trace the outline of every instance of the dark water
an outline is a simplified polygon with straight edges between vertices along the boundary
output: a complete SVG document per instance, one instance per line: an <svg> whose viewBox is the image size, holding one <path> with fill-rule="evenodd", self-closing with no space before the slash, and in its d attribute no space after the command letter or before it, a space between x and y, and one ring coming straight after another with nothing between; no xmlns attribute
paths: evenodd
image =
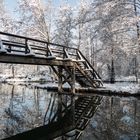
<svg viewBox="0 0 140 140"><path fill-rule="evenodd" d="M80 117L76 120L76 110L80 110L78 104L84 105L85 101L91 99L91 97L82 96L77 96L59 95L56 93L47 92L46 90L34 88L35 87L15 85L1 84L0 87L0 118L1 116L0 123L0 140L32 129L38 127L45 125L50 125L54 122L58 122L58 121L62 122L63 126L66 119L69 123L65 125L69 128L73 128L71 126L77 125L77 130L73 129L68 133L62 137L56 139L68 139L70 140L75 139L75 136L77 133L82 136L78 139L84 140L88 139L89 140L136 140L140 139L139 134L140 136L140 100L136 98L131 98L109 97L103 97L103 99L99 96L95 97L92 97L92 102L88 105L89 110L83 110L84 114L83 119L87 121L87 122L79 124L76 122ZM99 99L102 99L99 103L97 100ZM81 123L83 121L81 117Z"/></svg>
<svg viewBox="0 0 140 140"><path fill-rule="evenodd" d="M140 140L140 101L139 99L130 97L131 98L117 97L105 97L101 105L98 109L96 113L92 119L90 123L86 129L83 135L82 140L88 139L89 140Z"/></svg>

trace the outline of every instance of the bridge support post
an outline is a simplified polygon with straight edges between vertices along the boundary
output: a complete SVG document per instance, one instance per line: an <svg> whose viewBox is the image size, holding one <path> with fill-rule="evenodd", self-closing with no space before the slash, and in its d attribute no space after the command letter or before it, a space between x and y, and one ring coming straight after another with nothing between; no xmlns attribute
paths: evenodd
<svg viewBox="0 0 140 140"><path fill-rule="evenodd" d="M75 80L76 82L75 77L75 66L71 67L66 66L62 67L64 66L58 66L58 70L57 68L58 72L57 71L58 79L58 91L59 93L63 93L64 91L63 92L63 87L67 87L70 88L69 94L70 93L71 94L75 94Z"/></svg>
<svg viewBox="0 0 140 140"><path fill-rule="evenodd" d="M70 76L72 76L71 81L71 89L73 94L75 94L75 82L76 84L75 75L75 64L74 66L71 71L72 71L72 75Z"/></svg>
<svg viewBox="0 0 140 140"><path fill-rule="evenodd" d="M58 69L58 93L62 93L63 89L62 90L63 83L63 79L62 81L63 77L62 79L62 73L63 71L62 66L59 66Z"/></svg>

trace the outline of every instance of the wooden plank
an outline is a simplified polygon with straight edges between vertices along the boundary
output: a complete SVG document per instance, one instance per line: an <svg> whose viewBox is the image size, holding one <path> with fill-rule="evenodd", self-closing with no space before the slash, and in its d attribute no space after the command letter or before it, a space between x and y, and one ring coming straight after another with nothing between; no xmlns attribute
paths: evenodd
<svg viewBox="0 0 140 140"><path fill-rule="evenodd" d="M26 47L24 43L17 42L5 40L2 40L3 44L9 46L24 47L22 48L25 48Z"/></svg>

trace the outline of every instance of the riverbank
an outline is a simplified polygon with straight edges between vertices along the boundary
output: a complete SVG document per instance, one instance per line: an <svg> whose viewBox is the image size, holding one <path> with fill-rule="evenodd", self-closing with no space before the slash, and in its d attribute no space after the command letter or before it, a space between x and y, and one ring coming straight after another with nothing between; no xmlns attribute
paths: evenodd
<svg viewBox="0 0 140 140"><path fill-rule="evenodd" d="M133 76L129 77L121 77L118 79L116 79L122 82L116 82L113 84L107 83L105 82L103 86L103 87L95 89L93 88L85 88L81 87L77 82L76 85L76 91L79 95L80 92L82 94L86 92L86 94L97 93L95 94L108 95L117 95L128 96L132 94L134 96L139 96L140 94L140 83L137 83L133 80L135 80L135 77L131 77ZM0 82L3 83L13 84L20 85L29 85L32 87L44 89L46 89L49 91L58 91L58 84L56 80L50 75L46 74L45 76L40 75L34 76L20 77L18 77L14 78L9 76L11 75L0 76ZM64 85L64 90L65 92L69 92L69 88L67 84ZM125 82L120 79L126 80Z"/></svg>
<svg viewBox="0 0 140 140"><path fill-rule="evenodd" d="M80 85L78 84L76 84L76 91L75 95L86 95L84 94L91 96L96 94L104 96L126 96L124 97L132 96L136 97L140 96L140 84L129 82L117 82L113 84L105 83L104 82L104 86L100 88L93 88L89 87L89 88L84 87L80 87ZM58 92L58 82L54 81L55 82L40 82L42 81L36 82L27 82L19 81L13 82L11 81L7 83L11 85L31 86L29 87L39 89L44 89L48 91L49 92ZM69 87L66 84L63 89L64 92L62 93L67 94L71 94L70 91Z"/></svg>

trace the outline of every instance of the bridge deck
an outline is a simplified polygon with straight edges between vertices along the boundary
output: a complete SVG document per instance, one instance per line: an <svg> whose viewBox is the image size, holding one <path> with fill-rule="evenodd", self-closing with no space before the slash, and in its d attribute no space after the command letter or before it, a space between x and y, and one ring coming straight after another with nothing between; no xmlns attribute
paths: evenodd
<svg viewBox="0 0 140 140"><path fill-rule="evenodd" d="M6 63L21 64L37 65L41 65L56 66L73 66L73 65L72 61L67 61L59 59L57 59L54 57L48 57L44 58L33 56L31 56L27 54L23 55L22 53L22 55L16 54L4 53L0 53L0 62L2 63Z"/></svg>

